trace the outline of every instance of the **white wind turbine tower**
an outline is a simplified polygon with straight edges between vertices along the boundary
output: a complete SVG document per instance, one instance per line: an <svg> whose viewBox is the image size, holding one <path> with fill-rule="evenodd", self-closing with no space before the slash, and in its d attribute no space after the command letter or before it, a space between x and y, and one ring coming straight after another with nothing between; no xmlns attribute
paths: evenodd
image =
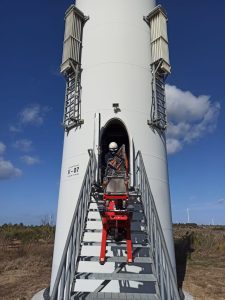
<svg viewBox="0 0 225 300"><path fill-rule="evenodd" d="M156 6L156 0L76 0L75 4L71 5L65 14L65 32L61 72L66 81L63 124L64 128L64 142L54 248L50 289L43 292L52 300L99 299L167 299L180 300L177 285L168 172L166 141L167 116L165 90L165 81L170 72L169 49L167 31L167 14L161 5ZM104 265L99 264L99 254L105 230L102 209L107 210L106 198L96 199L92 189L97 186L106 191L104 182L105 172L105 158L110 142L115 142L121 147L125 146L128 165L127 196L133 207L131 223L131 237L125 238L132 242L134 259L130 265L126 257L126 241L112 238L112 223L107 228L107 257ZM128 237L126 229L121 227ZM121 196L115 200L122 201ZM119 208L116 213L123 210Z"/></svg>

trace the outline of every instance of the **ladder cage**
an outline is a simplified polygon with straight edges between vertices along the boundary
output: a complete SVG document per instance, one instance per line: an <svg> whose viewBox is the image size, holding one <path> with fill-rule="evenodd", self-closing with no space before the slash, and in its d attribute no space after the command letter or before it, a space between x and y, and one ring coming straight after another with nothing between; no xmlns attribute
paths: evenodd
<svg viewBox="0 0 225 300"><path fill-rule="evenodd" d="M61 69L61 73L67 72L67 70L71 69L71 66L70 61L72 60L75 65L77 64L81 64L82 44L83 33L83 29L85 22L89 19L78 9L77 9L75 5L71 5L69 9L66 11L65 18L65 29L64 38L63 51Z"/></svg>
<svg viewBox="0 0 225 300"><path fill-rule="evenodd" d="M83 28L85 23L88 19L75 5L71 5L69 9L66 11L65 18L65 27L64 40L62 60L61 68L61 72L64 76L66 80L66 88L64 110L64 115L63 124L67 132L72 128L83 124L83 120L81 118L81 75L82 71L81 64L82 48Z"/></svg>
<svg viewBox="0 0 225 300"><path fill-rule="evenodd" d="M151 50L152 62L151 66L152 72L152 102L150 118L149 125L162 131L166 129L167 125L166 105L165 88L165 81L168 75L171 71L171 68L169 58L168 35L167 32L167 16L165 11L160 4L146 17L144 19L150 27L150 34Z"/></svg>
<svg viewBox="0 0 225 300"><path fill-rule="evenodd" d="M166 12L165 11L160 4L146 17L144 17L145 22L146 21L150 28L150 37L151 47L152 63L157 65L159 61L162 60L160 67L165 73L169 74L171 69L169 58L168 33L167 35L167 21L168 21Z"/></svg>

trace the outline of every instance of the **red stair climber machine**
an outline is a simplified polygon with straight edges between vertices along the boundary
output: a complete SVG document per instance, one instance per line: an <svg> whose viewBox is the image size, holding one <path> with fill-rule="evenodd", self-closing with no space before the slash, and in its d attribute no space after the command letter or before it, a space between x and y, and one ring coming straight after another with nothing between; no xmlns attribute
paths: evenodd
<svg viewBox="0 0 225 300"><path fill-rule="evenodd" d="M129 204L129 186L128 163L125 151L125 144L118 150L113 159L108 160L104 179L103 180L103 205L99 205L99 209L103 225L102 234L101 248L99 260L100 264L104 264L106 259L106 249L107 239L111 238L118 242L126 239L127 253L127 260L129 264L133 262L132 248L131 231L131 223L133 206Z"/></svg>

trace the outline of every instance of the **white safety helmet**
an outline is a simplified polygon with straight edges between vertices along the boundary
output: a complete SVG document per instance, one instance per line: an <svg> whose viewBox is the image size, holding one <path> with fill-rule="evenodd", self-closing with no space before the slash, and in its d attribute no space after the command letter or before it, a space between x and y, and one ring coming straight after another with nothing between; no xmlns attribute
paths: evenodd
<svg viewBox="0 0 225 300"><path fill-rule="evenodd" d="M109 150L112 152L116 152L118 150L118 146L116 142L111 142L109 145Z"/></svg>

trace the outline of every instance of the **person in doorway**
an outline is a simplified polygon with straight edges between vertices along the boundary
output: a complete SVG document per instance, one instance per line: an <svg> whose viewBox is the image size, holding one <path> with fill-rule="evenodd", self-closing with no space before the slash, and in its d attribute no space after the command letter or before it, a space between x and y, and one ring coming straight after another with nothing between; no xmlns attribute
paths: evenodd
<svg viewBox="0 0 225 300"><path fill-rule="evenodd" d="M105 175L103 182L103 187L105 188L106 194L127 194L129 182L128 167L128 162L127 158L124 144L118 149L118 144L112 141L109 145L109 152L105 156L105 164L107 164ZM115 201L113 200L116 210L121 210L125 209L127 205L127 201L117 196Z"/></svg>
<svg viewBox="0 0 225 300"><path fill-rule="evenodd" d="M122 145L118 151L118 146L116 142L111 142L109 145L109 152L106 153L105 158L105 162L106 168L105 175L106 175L112 172L123 172L128 173L128 162L125 149L125 145Z"/></svg>
<svg viewBox="0 0 225 300"><path fill-rule="evenodd" d="M111 142L109 145L109 150L105 155L105 164L107 168L107 166L109 161L113 159L115 156L118 150L118 146L116 142Z"/></svg>

